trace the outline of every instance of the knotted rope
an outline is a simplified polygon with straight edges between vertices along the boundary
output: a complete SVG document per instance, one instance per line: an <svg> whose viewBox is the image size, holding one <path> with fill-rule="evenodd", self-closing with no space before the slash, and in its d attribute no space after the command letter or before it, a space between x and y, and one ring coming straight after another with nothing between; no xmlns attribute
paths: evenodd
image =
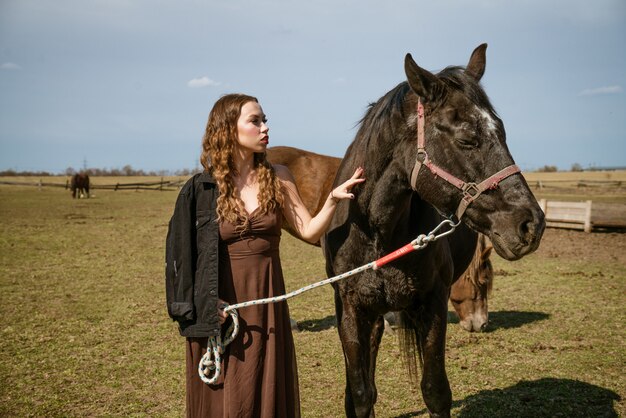
<svg viewBox="0 0 626 418"><path fill-rule="evenodd" d="M376 270L386 264L413 251L422 249L432 242L452 233L461 221L456 223L447 219L442 222L427 235L422 234L408 244L381 258L344 273L306 286L284 295L238 303L231 305L223 305L224 311L230 315L232 322L227 330L223 340L221 335L209 337L207 351L200 360L198 370L200 378L207 384L215 384L221 375L222 357L226 347L238 335L239 325L237 309L255 305L262 305L284 301L318 287L333 283L370 269ZM450 226L448 230L435 235L444 225ZM211 372L215 373L209 378Z"/></svg>

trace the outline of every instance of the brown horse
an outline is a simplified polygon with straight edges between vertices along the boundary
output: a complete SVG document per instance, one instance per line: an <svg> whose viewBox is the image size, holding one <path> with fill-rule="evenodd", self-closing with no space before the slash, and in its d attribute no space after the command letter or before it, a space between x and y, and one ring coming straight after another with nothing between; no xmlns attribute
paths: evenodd
<svg viewBox="0 0 626 418"><path fill-rule="evenodd" d="M488 321L488 294L491 289L493 280L493 271L489 257L492 247L486 244L487 238L479 234L477 247L474 257L466 271L459 277L455 277L451 290L450 300L459 318L460 327L468 331L484 331ZM320 210L331 190L332 183L341 162L341 158L318 154L296 148L284 146L278 146L267 149L267 158L271 163L287 166L295 178L296 185L309 212L313 214ZM283 227L295 237L299 238L289 226L288 222L283 222ZM386 316L391 324L395 324L395 315Z"/></svg>
<svg viewBox="0 0 626 418"><path fill-rule="evenodd" d="M487 328L488 322L488 296L492 289L494 276L492 264L489 257L493 248L489 243L487 237L482 234L478 234L478 240L474 256L467 269L454 283L451 288L450 295L450 301L458 316L460 326L465 330L471 332L477 331L482 332Z"/></svg>
<svg viewBox="0 0 626 418"><path fill-rule="evenodd" d="M322 240L328 277L350 271L397 249L421 234L428 234L442 224L442 220L461 222L452 235L431 242L420 251L411 252L379 269L364 271L353 279L334 283L337 324L344 354L346 378L345 411L348 417L373 417L377 393L375 378L376 359L384 328L383 314L399 310L403 321L403 353L410 373L417 382L418 364L421 368L420 388L428 411L432 417L450 417L452 395L445 368L445 348L449 290L454 278L465 271L474 255L478 231L488 236L496 252L507 260L516 260L538 249L545 226L544 215L508 150L503 122L497 115L480 83L486 67L486 43L474 50L466 67L449 67L436 74L419 67L408 53L405 59L406 79L370 106L361 122L359 130L341 162L333 185L338 185L350 177L357 167L364 167L367 181L357 186L356 199L340 201L328 231Z"/></svg>
<svg viewBox="0 0 626 418"><path fill-rule="evenodd" d="M277 164L287 166L293 175L299 192L304 204L311 214L316 214L323 206L332 188L332 185L339 166L341 162L340 158L322 155L292 147L282 146L267 148L266 158L273 164ZM298 239L298 235L291 228L287 222L283 222L283 228Z"/></svg>
<svg viewBox="0 0 626 418"><path fill-rule="evenodd" d="M79 198L86 196L87 198L91 197L89 195L90 182L89 177L86 173L77 173L72 176L71 181L71 185L72 197L74 198L78 197Z"/></svg>

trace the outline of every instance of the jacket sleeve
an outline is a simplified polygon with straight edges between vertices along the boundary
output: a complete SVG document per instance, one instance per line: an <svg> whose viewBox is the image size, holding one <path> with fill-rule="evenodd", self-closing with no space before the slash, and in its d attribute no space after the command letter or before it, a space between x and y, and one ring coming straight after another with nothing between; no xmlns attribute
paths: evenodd
<svg viewBox="0 0 626 418"><path fill-rule="evenodd" d="M181 190L176 202L174 212L169 223L166 241L166 298L168 313L172 319L179 322L190 321L194 319L194 291L196 239L195 216L196 209L193 182L191 178Z"/></svg>

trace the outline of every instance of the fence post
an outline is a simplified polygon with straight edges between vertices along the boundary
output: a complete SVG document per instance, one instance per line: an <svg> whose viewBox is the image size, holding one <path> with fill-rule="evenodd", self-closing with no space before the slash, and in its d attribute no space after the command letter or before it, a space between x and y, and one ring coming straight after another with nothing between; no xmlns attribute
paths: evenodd
<svg viewBox="0 0 626 418"><path fill-rule="evenodd" d="M40 177L38 184L38 191L41 191L42 189L42 181Z"/></svg>
<svg viewBox="0 0 626 418"><path fill-rule="evenodd" d="M585 213L584 232L588 233L591 232L591 212L592 200L587 200L586 203Z"/></svg>

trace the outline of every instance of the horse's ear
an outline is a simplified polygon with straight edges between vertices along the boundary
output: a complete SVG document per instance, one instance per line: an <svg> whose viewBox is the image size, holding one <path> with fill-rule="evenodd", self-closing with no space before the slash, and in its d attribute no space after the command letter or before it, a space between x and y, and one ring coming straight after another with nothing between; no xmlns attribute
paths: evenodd
<svg viewBox="0 0 626 418"><path fill-rule="evenodd" d="M407 54L405 58L405 72L409 85L414 92L428 102L431 101L435 101L442 97L444 90L444 86L435 75L417 65L410 54Z"/></svg>
<svg viewBox="0 0 626 418"><path fill-rule="evenodd" d="M472 77L477 81L480 81L485 71L486 63L486 54L487 44L483 43L474 50L471 56L467 66L465 72Z"/></svg>

